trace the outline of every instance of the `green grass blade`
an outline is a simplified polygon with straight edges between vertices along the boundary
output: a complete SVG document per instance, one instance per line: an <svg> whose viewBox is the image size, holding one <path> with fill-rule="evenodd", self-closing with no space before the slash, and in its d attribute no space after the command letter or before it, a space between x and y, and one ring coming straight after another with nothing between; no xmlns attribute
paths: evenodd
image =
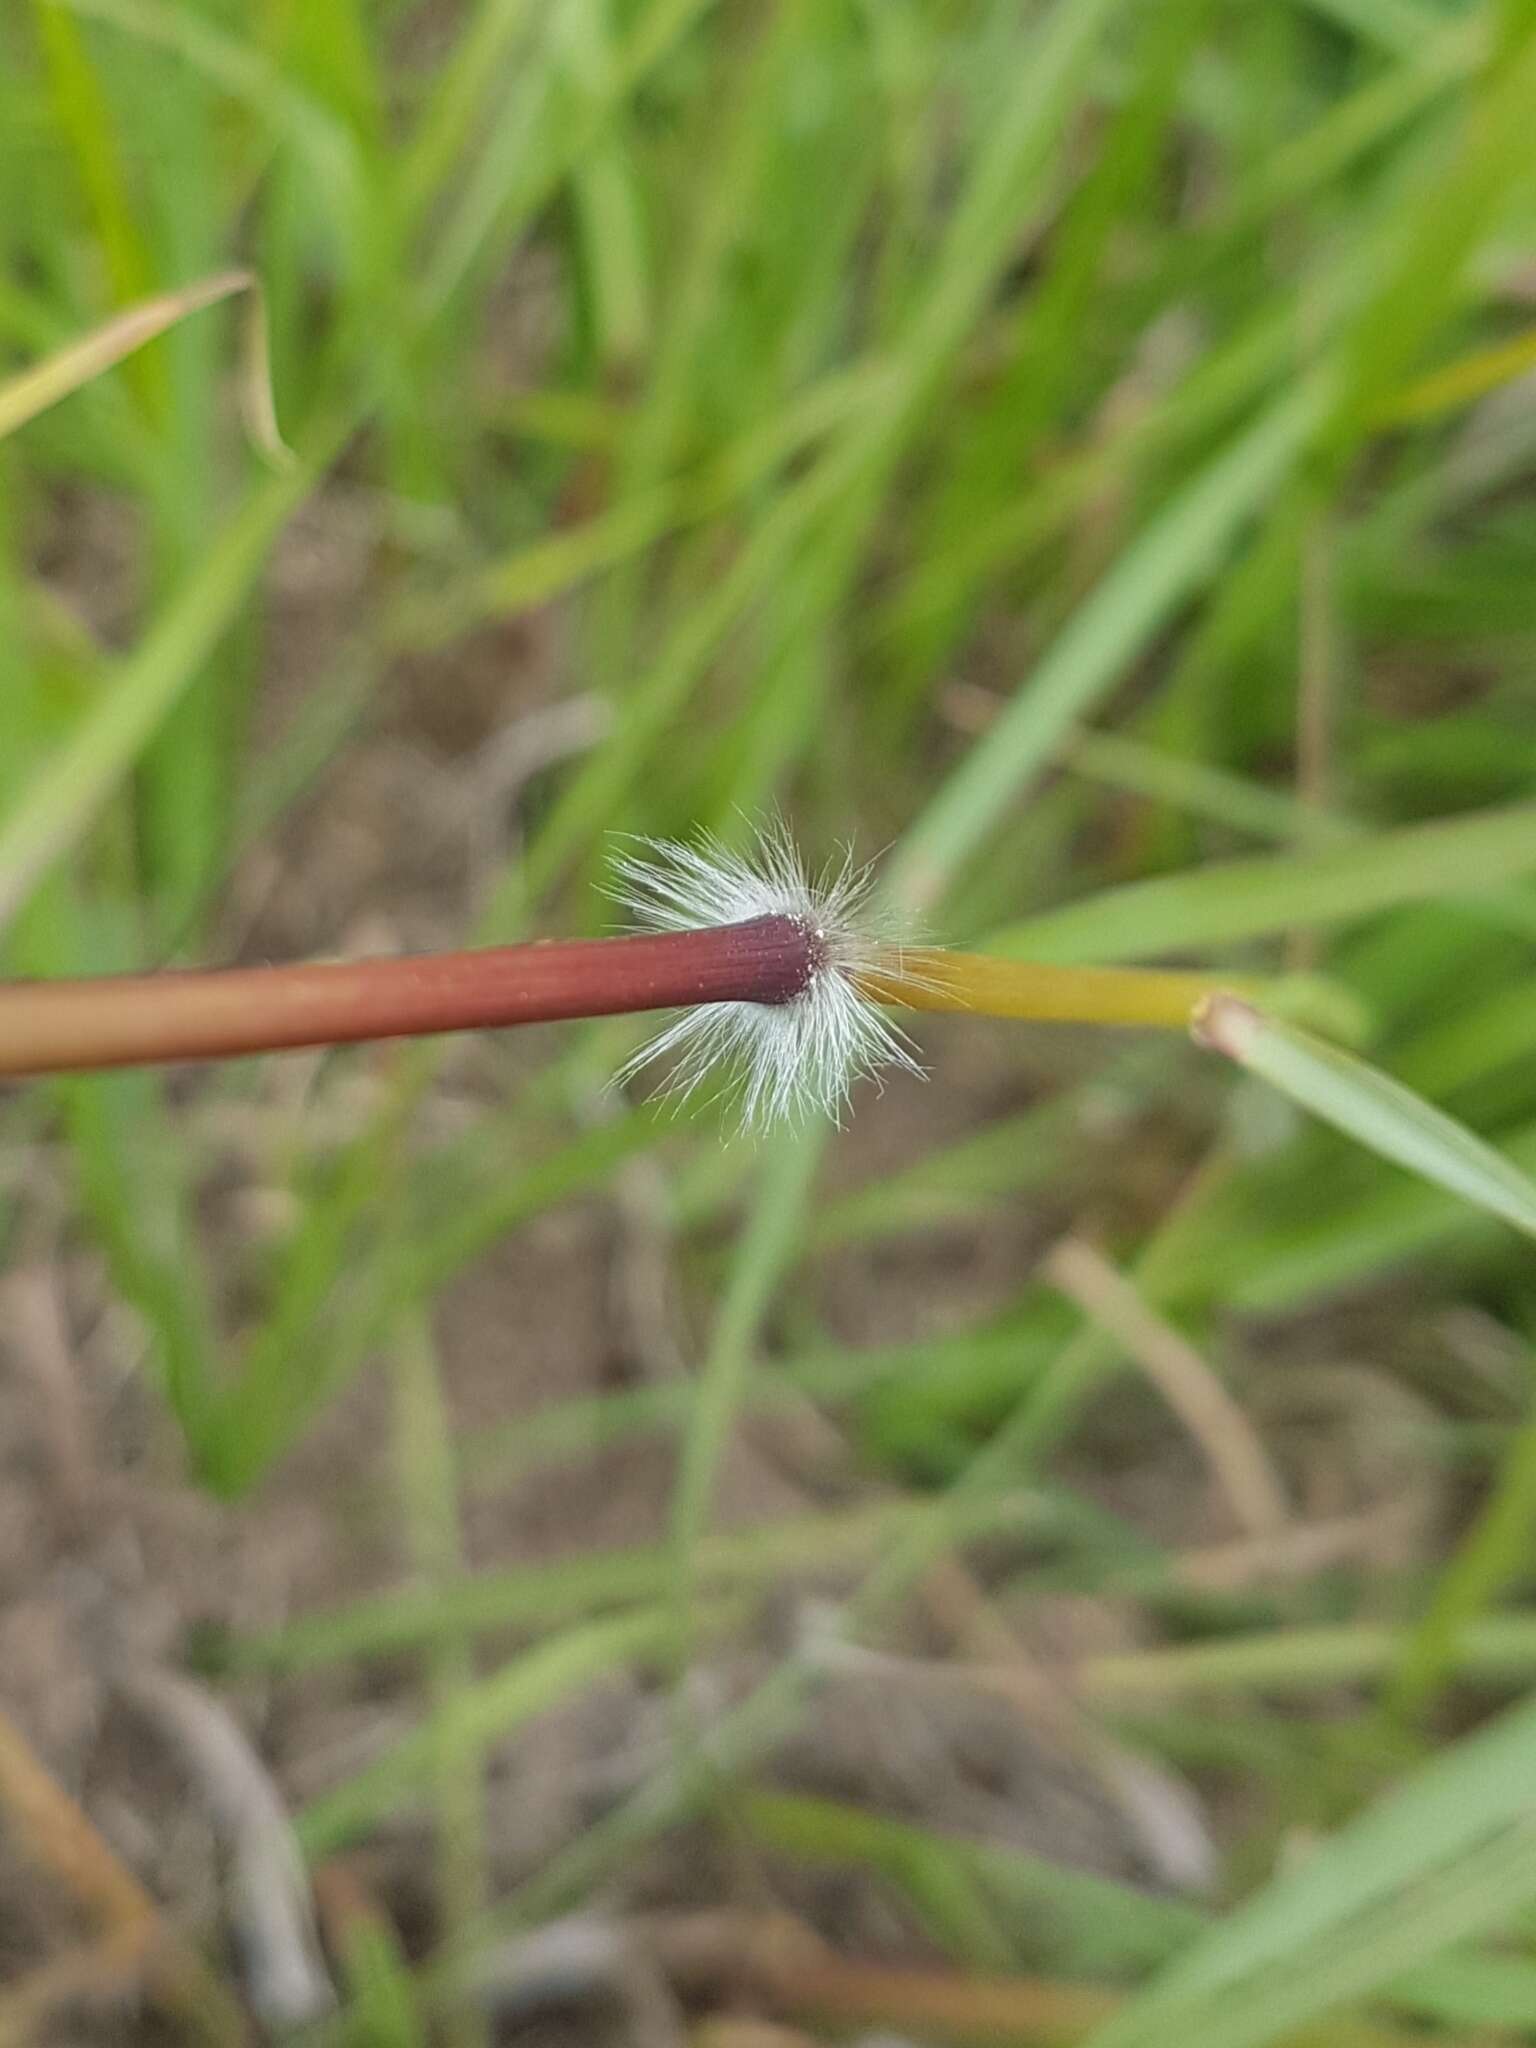
<svg viewBox="0 0 1536 2048"><path fill-rule="evenodd" d="M1536 1892L1536 1833L1517 1817L1536 1800L1536 1704L1528 1703L1436 1757L1395 1794L1367 1812L1200 1940L1122 2013L1092 2037L1092 2048L1158 2048L1196 2040L1223 2048L1265 2041L1347 1997L1373 1988L1451 1940L1501 1925Z"/></svg>
<svg viewBox="0 0 1536 2048"><path fill-rule="evenodd" d="M1118 1973L1164 1962L1200 1930L1207 1916L1193 1903L1157 1896L1002 1845L933 1831L831 1799L755 1789L741 1801L740 1817L750 1833L812 1865L866 1866L922 1902L966 1886L1006 1913L1016 1956L1000 1958L1003 1967L1018 1959L1081 1976Z"/></svg>
<svg viewBox="0 0 1536 2048"><path fill-rule="evenodd" d="M1536 1237L1536 1184L1473 1132L1379 1069L1286 1023L1269 1018L1233 997L1218 996L1205 1006L1194 1027L1200 1040L1260 1077L1313 1114L1385 1158Z"/></svg>
<svg viewBox="0 0 1536 2048"><path fill-rule="evenodd" d="M1227 945L1292 929L1362 919L1401 905L1473 896L1536 871L1536 806L1521 805L1358 837L1320 851L1256 857L1129 883L1030 918L993 935L988 944L1007 954L1065 963L1136 959Z"/></svg>
<svg viewBox="0 0 1536 2048"><path fill-rule="evenodd" d="M766 1157L747 1224L729 1274L684 1443L672 1508L671 1534L678 1554L680 1598L690 1601L696 1580L698 1551L709 1522L724 1452L745 1392L752 1347L774 1291L798 1244L809 1214L810 1192L825 1146L827 1128L820 1124L776 1138Z"/></svg>
<svg viewBox="0 0 1536 2048"><path fill-rule="evenodd" d="M924 809L904 837L885 878L892 899L914 907L930 905L944 893L959 866L998 824L1005 810L1040 773L1076 723L1092 711L1178 606L1213 573L1239 527L1266 502L1322 414L1323 391L1315 383L1289 393L1203 471L1136 541L1086 602L989 732Z"/></svg>
<svg viewBox="0 0 1536 2048"><path fill-rule="evenodd" d="M52 864L82 838L111 794L119 787L237 613L277 533L315 483L339 436L332 432L289 469L262 482L210 548L202 564L133 654L118 669L74 734L36 774L0 820L0 932Z"/></svg>
<svg viewBox="0 0 1536 2048"><path fill-rule="evenodd" d="M296 1831L302 1848L312 1860L334 1853L400 1804L418 1795L446 1751L481 1747L507 1735L578 1690L636 1658L661 1654L676 1637L670 1609L653 1609L568 1630L511 1662L488 1678L462 1688L384 1756L315 1801L297 1817Z"/></svg>
<svg viewBox="0 0 1536 2048"><path fill-rule="evenodd" d="M1459 1650L1470 1628L1525 1571L1536 1523L1536 1422L1528 1418L1515 1433L1480 1514L1441 1573L1427 1608L1411 1632L1384 1703L1387 1713L1402 1719L1421 1715L1455 1672Z"/></svg>

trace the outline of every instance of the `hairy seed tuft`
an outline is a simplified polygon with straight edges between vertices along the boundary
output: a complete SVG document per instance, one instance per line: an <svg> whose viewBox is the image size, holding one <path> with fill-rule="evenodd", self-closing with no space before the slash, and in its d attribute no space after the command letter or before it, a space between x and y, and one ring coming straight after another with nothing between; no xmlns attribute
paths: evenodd
<svg viewBox="0 0 1536 2048"><path fill-rule="evenodd" d="M922 1072L904 1036L860 986L860 976L875 973L895 939L874 909L872 870L855 864L850 851L815 874L806 868L783 825L774 821L744 853L705 833L685 842L637 839L615 863L611 893L643 930L686 931L786 915L802 925L814 942L812 971L804 986L782 1002L713 1002L682 1011L627 1062L617 1077L621 1083L660 1057L672 1057L668 1088L683 1096L707 1087L727 1099L746 1128L758 1129L818 1115L840 1117L855 1082L889 1065Z"/></svg>

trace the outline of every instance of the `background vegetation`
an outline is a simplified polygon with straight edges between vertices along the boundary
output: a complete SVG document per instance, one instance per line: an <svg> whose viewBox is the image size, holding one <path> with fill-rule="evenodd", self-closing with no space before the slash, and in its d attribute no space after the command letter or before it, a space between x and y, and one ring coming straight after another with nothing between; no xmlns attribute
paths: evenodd
<svg viewBox="0 0 1536 2048"><path fill-rule="evenodd" d="M1062 961L1181 958L1323 971L1359 1000L1373 1059L1536 1171L1536 12L1523 0L1056 0L558 0L14 0L0 23L0 347L20 370L140 302L242 264L258 279L284 456L251 443L235 400L263 390L245 298L198 312L0 442L0 898L6 971L28 976L601 928L607 836L743 824L778 803L811 849L888 847L887 894L938 934ZM1181 2044L1521 2037L1536 2028L1536 1732L1529 1540L1536 1499L1531 1246L1504 1223L1347 1144L1195 1048L943 1022L922 1034L933 1078L862 1096L852 1128L724 1146L711 1112L673 1116L603 1092L630 1026L16 1089L0 1096L0 1220L14 1485L68 1491L55 1409L91 1437L89 1509L5 1569L0 1690L63 1785L200 1937L217 1926L171 1816L208 1800L100 1747L109 1709L156 1723L145 1660L252 1738L297 1820L342 1989L325 2035L395 2043L517 2032L551 1962L512 1931L598 1925L651 1975L614 2025L743 2034L717 2007L949 2036ZM234 2039L229 1986L276 2023L234 1884L239 1959L149 1978L182 2027ZM702 1992L676 1953L681 1912L728 1901L743 1917ZM56 1666L24 1659L45 1608L95 1706L73 1726ZM997 1717L1008 1767L955 1763L957 1700ZM830 1945L763 1950L768 1902ZM843 1710L869 1756L817 1780ZM84 1582L117 1602L116 1636L78 1614ZM37 1971L63 1938L51 1923L7 1960ZM168 1565L143 1528L189 1513ZM28 1976L16 2037L55 2009ZM28 1765L0 1762L17 1829ZM619 1734L567 1715L617 1700Z"/></svg>

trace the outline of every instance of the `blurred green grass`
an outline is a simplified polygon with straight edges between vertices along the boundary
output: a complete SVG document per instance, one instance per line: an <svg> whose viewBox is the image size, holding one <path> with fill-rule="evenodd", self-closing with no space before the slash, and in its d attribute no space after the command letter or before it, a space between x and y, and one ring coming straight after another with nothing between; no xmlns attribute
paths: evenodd
<svg viewBox="0 0 1536 2048"><path fill-rule="evenodd" d="M68 973L206 957L229 876L375 715L402 663L436 663L520 620L561 622L551 698L594 696L601 736L528 790L518 854L463 907L483 936L591 925L606 834L716 827L780 801L810 843L895 844L886 889L940 930L1062 960L1190 955L1246 966L1320 965L1363 999L1382 1061L1528 1171L1536 1170L1536 442L1529 391L1536 15L1522 0L1330 0L1260 9L1215 0L713 5L694 0L236 6L235 0L29 0L0 23L0 349L20 366L142 299L243 261L261 277L288 469L267 471L233 420L234 322L203 312L0 445L0 887L7 972ZM159 1077L63 1082L0 1102L7 1146L59 1132L82 1219L150 1335L152 1366L204 1480L245 1490L370 1356L393 1358L415 1567L444 1592L419 1639L429 1705L418 1739L307 1818L322 1841L430 1785L442 1823L444 1921L466 1939L486 1892L471 1816L485 1745L606 1658L685 1656L673 1629L700 1588L699 1629L725 1626L710 1505L737 1414L793 1387L839 1413L878 1472L917 1494L865 1597L892 1600L946 1542L1011 1511L1126 1359L1038 1280L1000 1318L887 1352L849 1350L822 1327L799 1278L835 1245L880 1246L1058 1192L1095 1214L1076 1154L1107 1086L1175 1117L1202 1167L1188 1200L1113 1245L1151 1303L1241 1376L1232 1316L1321 1314L1345 1290L1402 1286L1423 1321L1470 1303L1529 1358L1536 1313L1528 1246L1498 1223L1203 1074L1188 1048L1153 1048L831 1197L820 1132L721 1155L713 1120L586 1110L616 1033L566 1034L537 1076L445 1138L413 1122L442 1056L430 1047L388 1067L371 1121L281 1162L294 1222L260 1260L253 1308L231 1329L199 1215L200 1127ZM648 1156L660 1164L665 1231L692 1266L710 1327L694 1385L604 1405L604 1430L662 1429L682 1443L670 1546L582 1589L466 1587L452 1541L460 1492L496 1470L496 1445L451 1443L430 1334L433 1302L500 1238ZM1176 1973L1104 2039L1257 2041L1309 2017L1275 1994L1279 1957L1328 2004L1395 1984L1407 1963L1377 1893L1418 1886L1420 1950L1503 1932L1536 1892L1529 1848L1498 1831L1493 1765L1459 1807L1437 1793L1455 1745L1409 1772L1419 1861L1370 1821L1339 1850L1371 1879L1288 1921L1284 1902L1166 1933ZM1503 1412L1510 1474L1434 1586L1408 1588L1393 1715L1415 1737L1479 1638L1527 1588L1524 1388ZM366 601L337 625L283 738L254 749L277 623L265 573L274 545L320 528L340 494L366 499L374 525ZM686 1774L620 1815L519 1911L566 1896L712 1788ZM1115 1525L1062 1512L1056 1566L1087 1590L1159 1564ZM89 503L129 537L130 598L97 623L72 522ZM1112 1899L1050 1955L1068 1973L1145 1952L1130 1899L1117 1952ZM802 1698L794 1665L744 1721L741 1768ZM1341 1622L1323 1599L1257 1618L1305 1665L1307 1623ZM519 1659L477 1681L474 1646L513 1619L529 1634ZM963 1853L932 1837L925 1897L962 1898ZM885 1849L829 1823L822 1845L877 1870ZM789 1360L764 1361L764 1320L793 1306ZM366 1616L313 1623L368 1657ZM198 1084L249 1098L250 1069ZM1271 1847L1297 1794L1272 1791ZM9 1187L0 1232L27 1220Z"/></svg>

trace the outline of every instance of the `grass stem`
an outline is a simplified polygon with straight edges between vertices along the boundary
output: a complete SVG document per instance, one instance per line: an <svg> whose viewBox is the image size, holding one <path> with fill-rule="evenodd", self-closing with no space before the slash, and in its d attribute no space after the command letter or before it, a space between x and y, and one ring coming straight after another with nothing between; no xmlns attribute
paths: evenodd
<svg viewBox="0 0 1536 2048"><path fill-rule="evenodd" d="M18 1076L235 1056L266 1051L617 1014L719 1001L785 1002L804 988L816 966L813 936L792 918L768 917L702 931L634 935L586 941L557 941L421 956L10 984L0 990L0 1075Z"/></svg>
<svg viewBox="0 0 1536 2048"><path fill-rule="evenodd" d="M1026 1020L1071 1022L1119 1027L1187 1030L1194 1010L1219 989L1233 985L1207 974L1123 968L1075 967L937 949L891 947L875 970L860 976L861 986L878 1001L925 1012L962 1013Z"/></svg>

